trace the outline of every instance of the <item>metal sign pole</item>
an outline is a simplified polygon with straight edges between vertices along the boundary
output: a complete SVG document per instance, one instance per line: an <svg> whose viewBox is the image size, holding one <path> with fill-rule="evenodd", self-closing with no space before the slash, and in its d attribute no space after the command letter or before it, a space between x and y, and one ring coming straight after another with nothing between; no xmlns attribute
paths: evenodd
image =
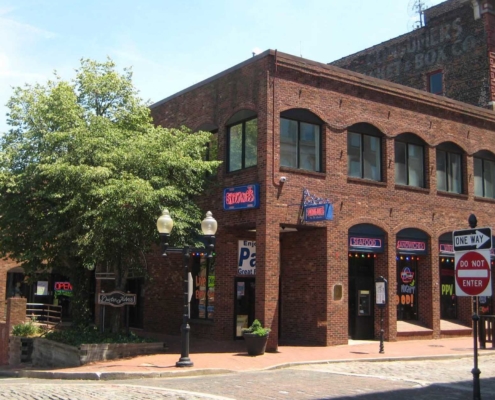
<svg viewBox="0 0 495 400"><path fill-rule="evenodd" d="M474 362L474 366L472 370L473 378L473 400L481 400L480 385L480 375L481 371L478 367L478 347L477 343L478 331L478 324L479 320L477 300L477 296L472 296L473 308L473 314L472 318L473 322L473 340Z"/></svg>

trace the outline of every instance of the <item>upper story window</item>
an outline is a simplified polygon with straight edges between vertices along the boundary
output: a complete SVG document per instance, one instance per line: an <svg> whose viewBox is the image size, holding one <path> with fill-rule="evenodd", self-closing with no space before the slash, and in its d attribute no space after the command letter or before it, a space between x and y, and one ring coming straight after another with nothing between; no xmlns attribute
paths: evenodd
<svg viewBox="0 0 495 400"><path fill-rule="evenodd" d="M378 181L382 181L381 165L382 161L381 142L381 132L374 127L368 124L356 124L348 129L347 155L348 163L348 176L353 177L373 180Z"/></svg>
<svg viewBox="0 0 495 400"><path fill-rule="evenodd" d="M444 91L443 86L443 71L436 71L429 74L428 75L428 92L435 94L442 95L443 95Z"/></svg>
<svg viewBox="0 0 495 400"><path fill-rule="evenodd" d="M301 109L293 109L281 113L280 126L280 165L282 166L295 168L312 171L321 171L321 127L322 121L316 116L307 110Z"/></svg>
<svg viewBox="0 0 495 400"><path fill-rule="evenodd" d="M487 151L480 151L474 155L474 195L480 197L495 198L495 156L491 153Z"/></svg>
<svg viewBox="0 0 495 400"><path fill-rule="evenodd" d="M452 143L444 143L437 148L436 157L437 173L436 171L437 183L437 190L455 193L463 193L463 184L462 179L463 175L462 150L456 145Z"/></svg>
<svg viewBox="0 0 495 400"><path fill-rule="evenodd" d="M227 167L228 172L235 171L257 165L257 137L258 131L256 113L249 110L241 110L232 116L227 123L227 147L228 151L227 160L228 160Z"/></svg>
<svg viewBox="0 0 495 400"><path fill-rule="evenodd" d="M425 184L424 166L425 164L424 149L424 145L423 141L413 134L402 134L395 140L395 180L396 184L412 186L424 188Z"/></svg>

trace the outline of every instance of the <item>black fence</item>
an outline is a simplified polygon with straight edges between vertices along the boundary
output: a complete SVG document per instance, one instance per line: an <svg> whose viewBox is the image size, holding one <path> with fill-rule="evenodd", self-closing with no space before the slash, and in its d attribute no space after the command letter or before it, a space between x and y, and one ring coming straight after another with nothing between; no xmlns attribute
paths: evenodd
<svg viewBox="0 0 495 400"><path fill-rule="evenodd" d="M62 312L62 307L49 304L37 303L26 303L26 316L36 322L55 325L61 322Z"/></svg>
<svg viewBox="0 0 495 400"><path fill-rule="evenodd" d="M495 315L481 315L479 322L479 344L481 349L486 349L487 343L491 345L491 348L495 348L495 337L494 333L495 323Z"/></svg>

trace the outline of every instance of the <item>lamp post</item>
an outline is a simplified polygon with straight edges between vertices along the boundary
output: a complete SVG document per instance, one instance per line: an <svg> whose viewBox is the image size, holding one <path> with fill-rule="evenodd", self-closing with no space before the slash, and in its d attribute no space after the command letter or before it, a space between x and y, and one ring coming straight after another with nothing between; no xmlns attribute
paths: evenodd
<svg viewBox="0 0 495 400"><path fill-rule="evenodd" d="M184 294L183 315L181 329L181 357L176 363L176 367L191 367L194 365L189 356L189 335L190 331L189 320L189 293L188 274L190 255L191 252L204 251L204 249L199 249L188 246L181 248L168 248L168 239L173 227L173 220L170 215L168 210L164 209L161 216L157 219L157 228L161 238L162 246L162 256L166 258L167 252L178 253L182 253L183 257L183 263L184 279L183 284ZM212 214L209 210L201 224L201 228L205 239L207 257L212 259L215 246L215 235L217 228L217 221L213 218Z"/></svg>

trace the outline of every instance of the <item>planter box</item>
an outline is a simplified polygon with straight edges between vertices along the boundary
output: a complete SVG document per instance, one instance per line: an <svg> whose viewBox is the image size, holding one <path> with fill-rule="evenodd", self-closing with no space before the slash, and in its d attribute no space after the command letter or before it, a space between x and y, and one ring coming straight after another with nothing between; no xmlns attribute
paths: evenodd
<svg viewBox="0 0 495 400"><path fill-rule="evenodd" d="M77 367L92 362L100 361L151 354L163 353L166 349L165 344L161 342L153 343L131 343L109 344L88 344L77 347L67 345L41 338L35 338L34 343L32 357L32 362L34 367L60 368Z"/></svg>
<svg viewBox="0 0 495 400"><path fill-rule="evenodd" d="M256 334L252 333L244 332L243 337L246 343L248 354L253 356L262 355L265 353L266 346L268 338L268 335L264 336L260 336Z"/></svg>

